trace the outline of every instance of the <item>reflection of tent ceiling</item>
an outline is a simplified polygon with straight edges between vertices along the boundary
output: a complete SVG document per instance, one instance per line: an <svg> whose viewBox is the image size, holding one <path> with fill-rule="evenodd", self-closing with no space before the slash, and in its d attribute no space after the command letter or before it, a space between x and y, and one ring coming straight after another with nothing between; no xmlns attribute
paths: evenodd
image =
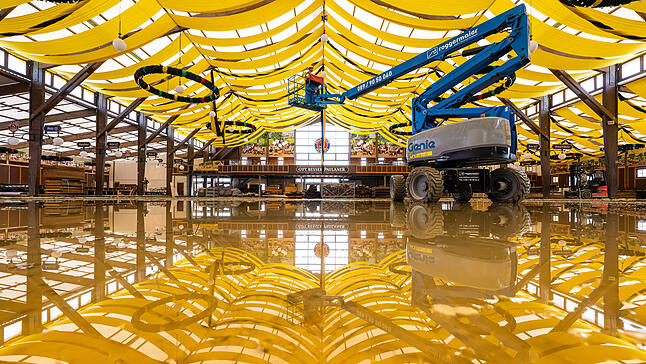
<svg viewBox="0 0 646 364"><path fill-rule="evenodd" d="M140 66L155 64L181 66L208 78L211 69L215 70L215 84L222 90L218 105L220 119L251 122L260 127L251 139L266 131L289 130L316 120L316 113L287 106L286 79L313 65L315 70L326 69L328 86L335 92L347 89L458 33L514 6L511 0L483 0L444 2L344 0L309 1L285 0L182 1L178 0L86 0L71 5L15 0L8 3L18 6L0 24L0 46L31 59L57 66L52 71L67 75L77 72L82 64L108 60L84 84L114 97L126 104L137 98L151 95L135 85L132 75ZM646 11L646 3L636 2L620 7L597 9L567 7L557 0L536 0L531 3L532 37L542 46L532 56L532 65L518 72L518 82L500 96L512 99L520 105L564 87L546 68L567 70L577 79L590 77L600 68L641 55L646 46L641 38L646 32L646 24L641 18ZM390 125L410 120L410 98L438 79L439 73L424 67L365 97L329 108L329 121L359 133L378 132L393 142L399 139L387 130ZM172 124L187 129L207 124L209 108L204 105L185 105L150 96L139 108L163 120L181 114ZM594 115L582 105L568 108L577 115L562 115L575 134L583 132L577 127L600 129L599 124L586 118ZM620 109L624 122L638 137L646 134L642 125L646 114L621 102ZM589 138L580 138L555 127L554 137L574 139L584 151L599 152L599 145ZM463 56L430 65L443 74L464 61ZM627 86L638 95L631 102L644 106L646 91L638 80ZM161 75L147 76L147 82L160 82L159 88L173 90L177 80L165 81ZM110 43L120 32L125 35L128 49L119 53ZM189 82L186 92L204 96L207 90ZM535 136L523 129L519 131L523 143L534 142ZM242 136L233 136L226 141L231 145L242 144ZM196 137L208 140L210 131L202 130ZM318 39L325 32L331 41L323 45ZM624 131L622 138L633 142Z"/></svg>
<svg viewBox="0 0 646 364"><path fill-rule="evenodd" d="M569 253L562 255L551 254L550 265L552 282L551 287L553 291L567 297L573 297L578 300L582 301L591 296L592 292L599 287L603 277L604 257L605 244L597 240L586 238L579 239L572 242L570 236L564 235L552 235L552 250L558 250L565 249ZM623 299L625 312L623 318L632 321L633 327L646 327L646 311L642 303L642 288L645 281L646 263L640 254L628 255L628 252L623 252L620 259L619 294ZM527 238L520 238L525 247L519 249L519 272L526 271L539 262L539 257L537 253L540 243L540 237ZM567 248L561 247L555 242L563 242ZM634 305L634 310L628 308Z"/></svg>
<svg viewBox="0 0 646 364"><path fill-rule="evenodd" d="M242 261L256 264L252 272L238 275L218 276L212 292L218 301L210 327L206 326L207 319L197 324L190 319L207 308L206 302L179 300L173 305L141 316L141 321L169 326L168 331L148 331L153 325L131 324L131 317L143 307L167 297L208 294L210 277L203 267L212 265L221 252L215 252L215 257L205 254L195 257L196 266L184 261L170 271L113 294L110 299L79 309L80 317L61 320L49 326L47 331L14 340L0 350L0 360L34 362L48 359L74 363L91 357L97 362L157 362L196 363L217 360L245 362L326 362L335 363L363 361L418 362L425 360L415 347L339 308L328 307L317 325L307 327L302 324L304 306L291 304L287 299L288 294L318 287L318 278L306 271L280 264L265 264L242 250L225 249L225 261ZM581 321L575 323L572 331L547 333L565 316L565 312L535 301L527 294L519 293L515 300L495 302L496 309L483 308L482 316L492 320L527 342L542 362L556 362L576 356L581 363L609 360L646 360L646 354L622 339L595 332L593 327ZM450 327L439 326L422 311L410 305L411 275L389 272L388 267L393 263L405 262L404 251L399 251L377 264L364 262L351 264L328 275L325 286L328 295L341 296L346 302L351 301L385 317L395 324L452 353L458 358L471 356L469 348L452 334ZM85 324L90 323L103 337L84 334L76 325L83 322L84 330L93 330ZM185 326L172 328L177 321L187 322Z"/></svg>

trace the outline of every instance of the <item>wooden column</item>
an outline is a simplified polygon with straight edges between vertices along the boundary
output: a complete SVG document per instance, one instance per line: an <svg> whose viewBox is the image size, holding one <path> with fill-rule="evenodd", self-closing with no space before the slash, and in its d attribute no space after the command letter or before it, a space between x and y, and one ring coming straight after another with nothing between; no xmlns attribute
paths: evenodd
<svg viewBox="0 0 646 364"><path fill-rule="evenodd" d="M619 277L619 249L618 245L619 225L619 218L617 214L609 212L606 216L606 227L604 257L604 267L601 284L605 284L610 287L605 291L603 298L604 320L604 331L610 335L617 336L617 331L620 327L620 309L622 305L619 295L619 285L618 281Z"/></svg>
<svg viewBox="0 0 646 364"><path fill-rule="evenodd" d="M38 280L42 279L41 258L40 231L40 225L39 221L40 209L36 201L29 201L27 215L27 232L28 236L27 247L27 262L29 267L27 270L27 275ZM26 283L26 303L28 311L23 320L23 334L30 334L38 333L42 331L42 308L43 304L42 296L43 294L40 285L35 284L35 280L28 279Z"/></svg>
<svg viewBox="0 0 646 364"><path fill-rule="evenodd" d="M191 232L191 234L187 236L186 244L187 250L189 254L193 255L193 246L194 236L192 232L194 232L192 210L192 200L187 200L186 203L187 225L186 227L187 231Z"/></svg>
<svg viewBox="0 0 646 364"><path fill-rule="evenodd" d="M136 223L136 269L135 278L137 282L141 282L145 279L146 271L146 261L145 252L146 248L145 235L145 216L144 212L146 207L144 205L142 201L137 201L136 204L137 208Z"/></svg>
<svg viewBox="0 0 646 364"><path fill-rule="evenodd" d="M104 262L106 261L105 250L105 239L104 220L105 216L104 211L104 205L102 201L96 201L95 214L94 233L95 237L94 242L94 281L93 302L98 302L105 299L106 269Z"/></svg>
<svg viewBox="0 0 646 364"><path fill-rule="evenodd" d="M551 126L550 115L551 100L550 96L542 96L539 101L539 125L543 133L539 137L542 186L543 195L546 199L550 197L551 174L550 169L550 130Z"/></svg>
<svg viewBox="0 0 646 364"><path fill-rule="evenodd" d="M146 140L146 134L147 128L146 121L146 117L144 113L138 112L137 115L138 146L137 153L137 194L142 195L144 194L144 185L146 162L146 153L147 151L145 142Z"/></svg>
<svg viewBox="0 0 646 364"><path fill-rule="evenodd" d="M106 129L107 119L107 96L101 93L96 93L96 108L97 112L96 117L96 132L97 130L95 145L95 152L96 156L95 161L95 169L96 173L95 177L96 185L96 195L103 195L104 191L105 178L104 177L105 170L106 154L107 132L99 132Z"/></svg>
<svg viewBox="0 0 646 364"><path fill-rule="evenodd" d="M270 133L268 132L265 133L266 141L266 149L265 153L266 163L269 164L269 153L270 137ZM223 146L222 149L226 148L227 147Z"/></svg>
<svg viewBox="0 0 646 364"><path fill-rule="evenodd" d="M29 94L29 107L30 111L29 130L29 173L28 190L29 196L37 196L39 192L40 182L41 157L42 153L43 131L45 120L45 114L41 113L34 115L42 106L45 102L45 88L44 79L45 71L38 62L32 61L28 61L28 72L31 83Z"/></svg>
<svg viewBox="0 0 646 364"><path fill-rule="evenodd" d="M552 212L550 206L544 206L542 210L541 221L540 247L539 250L539 263L540 267L539 274L539 289L540 301L543 303L548 303L551 299L551 232Z"/></svg>
<svg viewBox="0 0 646 364"><path fill-rule="evenodd" d="M166 252L165 266L168 270L173 266L174 244L173 224L172 217L172 201L168 201L166 204L165 224L166 236L165 241L166 239L165 254Z"/></svg>
<svg viewBox="0 0 646 364"><path fill-rule="evenodd" d="M173 173L174 155L173 151L174 147L174 141L173 128L169 125L167 128L167 161L166 182L167 196L172 196Z"/></svg>
<svg viewBox="0 0 646 364"><path fill-rule="evenodd" d="M618 113L618 76L619 67L616 65L610 65L604 75L603 100L603 106L614 116L614 120L606 116L602 116L602 123L604 135L604 151L605 159L606 179L608 194L608 198L616 198L618 191L618 168L617 164L618 148L618 125L616 121Z"/></svg>
<svg viewBox="0 0 646 364"><path fill-rule="evenodd" d="M193 140L192 140L188 143L187 156L187 172L188 170L187 178L187 189L188 193L187 194L188 196L192 196L193 184L193 161L195 156L194 154L195 150L194 152Z"/></svg>

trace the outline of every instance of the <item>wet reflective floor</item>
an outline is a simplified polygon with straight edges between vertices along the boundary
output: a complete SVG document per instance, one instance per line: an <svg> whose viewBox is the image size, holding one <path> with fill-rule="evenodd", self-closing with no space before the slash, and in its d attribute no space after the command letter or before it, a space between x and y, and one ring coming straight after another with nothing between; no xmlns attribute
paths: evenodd
<svg viewBox="0 0 646 364"><path fill-rule="evenodd" d="M646 205L594 203L529 203L519 206L496 205L475 201L466 206L447 202L429 206L373 201L153 201L111 202L93 201L5 203L0 212L0 362L49 363L371 363L646 363Z"/></svg>

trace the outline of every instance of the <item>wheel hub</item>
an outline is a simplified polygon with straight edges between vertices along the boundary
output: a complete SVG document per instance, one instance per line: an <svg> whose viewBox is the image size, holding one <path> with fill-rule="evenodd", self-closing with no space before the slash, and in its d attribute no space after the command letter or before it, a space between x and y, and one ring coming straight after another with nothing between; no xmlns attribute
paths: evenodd
<svg viewBox="0 0 646 364"><path fill-rule="evenodd" d="M428 192L429 186L426 176L422 175L416 175L411 182L411 189L410 191L413 198L417 200L425 198Z"/></svg>
<svg viewBox="0 0 646 364"><path fill-rule="evenodd" d="M415 206L411 209L410 214L411 228L415 229L416 231L424 229L429 223L429 217L426 211L426 209L420 206Z"/></svg>
<svg viewBox="0 0 646 364"><path fill-rule="evenodd" d="M506 179L502 178L496 181L496 191L501 193L505 193L509 191L511 186L511 182Z"/></svg>

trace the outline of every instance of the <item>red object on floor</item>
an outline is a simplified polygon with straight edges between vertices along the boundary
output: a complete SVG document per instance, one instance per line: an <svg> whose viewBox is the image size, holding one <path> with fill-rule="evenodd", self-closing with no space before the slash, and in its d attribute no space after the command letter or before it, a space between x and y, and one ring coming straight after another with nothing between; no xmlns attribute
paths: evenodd
<svg viewBox="0 0 646 364"><path fill-rule="evenodd" d="M608 197L607 188L607 186L601 186L596 192L592 193L592 196L595 197Z"/></svg>

